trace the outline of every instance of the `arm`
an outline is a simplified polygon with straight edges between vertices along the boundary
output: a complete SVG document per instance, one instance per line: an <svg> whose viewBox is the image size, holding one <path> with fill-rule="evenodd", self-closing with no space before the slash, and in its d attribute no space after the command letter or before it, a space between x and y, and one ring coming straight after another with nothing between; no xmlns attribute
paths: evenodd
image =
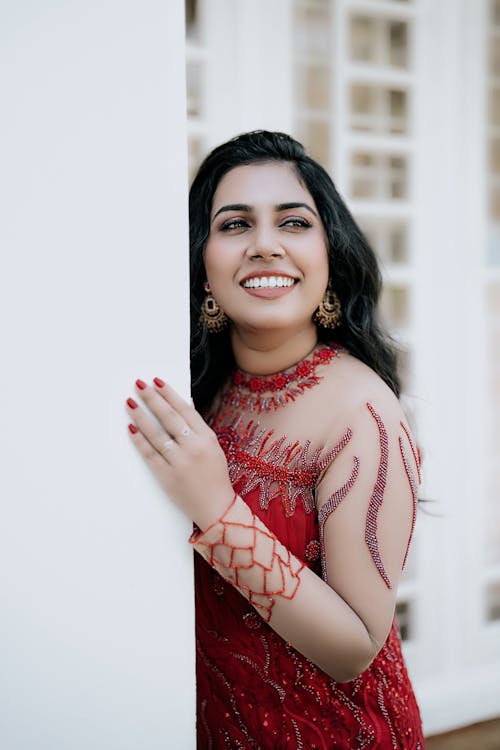
<svg viewBox="0 0 500 750"><path fill-rule="evenodd" d="M384 409L384 416L371 404L362 404L351 416L351 425L339 443L340 449L321 482L317 494L324 581L320 579L287 550L237 495L222 517L202 533L193 536L192 541L200 554L244 595L269 624L287 641L336 680L346 681L354 678L367 668L384 643L392 623L397 585L406 556L415 516L417 471L416 456L406 425L402 424L399 404L395 402Z"/></svg>
<svg viewBox="0 0 500 750"><path fill-rule="evenodd" d="M131 432L133 441L164 488L202 531L192 539L195 548L251 602L277 633L337 681L351 680L367 668L385 641L392 622L396 590L413 526L417 466L397 400L384 396L375 406L362 404L351 410L339 451L317 487L317 506L319 514L325 581L296 559L255 516L241 498L234 497L225 457L214 434L193 407L182 400L172 389L157 380L155 390L138 381L138 392L157 419L152 419L144 410L128 402L129 413L135 423Z"/></svg>

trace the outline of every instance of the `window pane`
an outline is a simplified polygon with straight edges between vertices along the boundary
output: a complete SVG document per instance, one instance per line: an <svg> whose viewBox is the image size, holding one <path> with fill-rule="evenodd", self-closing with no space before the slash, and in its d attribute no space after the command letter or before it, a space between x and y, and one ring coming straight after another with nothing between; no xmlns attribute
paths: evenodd
<svg viewBox="0 0 500 750"><path fill-rule="evenodd" d="M408 117L407 112L407 92L400 90L388 90L387 93L388 101L389 123L389 130L393 133L406 133L407 129L407 121Z"/></svg>
<svg viewBox="0 0 500 750"><path fill-rule="evenodd" d="M375 130L377 126L377 90L375 87L366 85L353 85L351 88L351 129L368 131Z"/></svg>
<svg viewBox="0 0 500 750"><path fill-rule="evenodd" d="M389 158L389 180L390 184L389 189L389 196L395 199L401 199L407 197L407 168L406 159L401 156L394 156Z"/></svg>
<svg viewBox="0 0 500 750"><path fill-rule="evenodd" d="M414 638L412 621L413 619L412 612L413 608L412 603L408 600L404 600L396 603L396 615L400 628L402 641L408 641Z"/></svg>
<svg viewBox="0 0 500 750"><path fill-rule="evenodd" d="M399 67L406 67L408 63L408 28L405 22L396 21L388 23L389 53L389 61L391 65Z"/></svg>
<svg viewBox="0 0 500 750"><path fill-rule="evenodd" d="M397 352L397 362L398 372L401 379L402 391L408 393L411 389L411 381L413 360L412 351L407 347L399 346ZM413 544L408 558L407 565L412 565L413 554L411 550L416 546Z"/></svg>
<svg viewBox="0 0 500 750"><path fill-rule="evenodd" d="M320 65L308 65L306 66L301 66L298 70L299 97L303 107L310 109L321 110L325 111L329 109L330 95L330 71L328 67Z"/></svg>
<svg viewBox="0 0 500 750"><path fill-rule="evenodd" d="M388 284L386 283L381 300L381 310L383 318L387 326L394 331L404 329L409 325L410 319L410 312L409 291L407 287Z"/></svg>
<svg viewBox="0 0 500 750"><path fill-rule="evenodd" d="M186 68L187 103L187 108L188 116L200 116L202 109L201 105L202 71L201 65L197 62L188 62Z"/></svg>
<svg viewBox="0 0 500 750"><path fill-rule="evenodd" d="M500 187L496 187L491 189L490 194L490 218L495 222L500 222Z"/></svg>
<svg viewBox="0 0 500 750"><path fill-rule="evenodd" d="M390 262L396 264L400 264L407 263L409 259L408 244L408 236L407 227L404 225L395 225L390 228L389 258Z"/></svg>
<svg viewBox="0 0 500 750"><path fill-rule="evenodd" d="M296 5L294 22L295 32L296 48L299 53L319 56L325 58L331 54L330 35L330 10L329 3L320 3L316 2L306 5Z"/></svg>
<svg viewBox="0 0 500 750"><path fill-rule="evenodd" d="M495 139L490 142L490 172L493 173L500 174L500 139Z"/></svg>
<svg viewBox="0 0 500 750"><path fill-rule="evenodd" d="M197 0L185 0L186 37L190 40L197 40L199 36L198 4Z"/></svg>
<svg viewBox="0 0 500 750"><path fill-rule="evenodd" d="M488 585L486 591L486 619L491 622L500 620L500 581Z"/></svg>
<svg viewBox="0 0 500 750"><path fill-rule="evenodd" d="M356 61L363 62L376 62L377 58L377 36L379 30L375 20L369 17L361 16L353 16L351 19L350 40L351 58Z"/></svg>
<svg viewBox="0 0 500 750"><path fill-rule="evenodd" d="M352 167L351 172L351 193L354 198L375 198L377 195L377 165L374 155L367 153L357 152L352 155L351 163Z"/></svg>
<svg viewBox="0 0 500 750"><path fill-rule="evenodd" d="M490 124L493 126L500 126L500 89L492 89L490 95Z"/></svg>
<svg viewBox="0 0 500 750"><path fill-rule="evenodd" d="M492 76L496 77L500 77L500 39L496 38L492 38L490 45L490 72Z"/></svg>
<svg viewBox="0 0 500 750"><path fill-rule="evenodd" d="M192 179L203 158L203 144L200 138L194 137L193 136L188 138L188 152L189 174L189 179Z"/></svg>
<svg viewBox="0 0 500 750"><path fill-rule="evenodd" d="M500 0L492 0L491 5L491 19L494 26L500 27Z"/></svg>
<svg viewBox="0 0 500 750"><path fill-rule="evenodd" d="M331 140L330 131L330 126L328 122L309 120L304 120L299 124L298 133L298 138L303 144L312 157L324 166L328 168L330 161L330 144Z"/></svg>

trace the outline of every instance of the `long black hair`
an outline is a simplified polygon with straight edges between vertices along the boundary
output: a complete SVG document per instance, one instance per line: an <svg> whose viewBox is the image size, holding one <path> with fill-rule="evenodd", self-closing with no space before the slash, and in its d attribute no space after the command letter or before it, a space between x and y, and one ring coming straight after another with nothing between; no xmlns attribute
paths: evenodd
<svg viewBox="0 0 500 750"><path fill-rule="evenodd" d="M189 211L190 223L191 325L191 371L192 393L196 408L203 410L209 407L216 393L235 365L228 329L216 334L209 334L199 322L206 278L203 255L210 229L210 216L214 194L220 181L226 173L237 166L275 161L289 163L314 200L325 230L328 242L329 278L342 306L342 321L340 327L332 331L318 327L318 338L323 341L335 341L342 344L350 353L368 365L382 378L399 398L400 392L396 350L392 341L378 321L377 304L381 289L381 275L375 254L340 196L327 172L307 154L302 144L281 132L253 131L238 136L215 148L203 161L191 186Z"/></svg>

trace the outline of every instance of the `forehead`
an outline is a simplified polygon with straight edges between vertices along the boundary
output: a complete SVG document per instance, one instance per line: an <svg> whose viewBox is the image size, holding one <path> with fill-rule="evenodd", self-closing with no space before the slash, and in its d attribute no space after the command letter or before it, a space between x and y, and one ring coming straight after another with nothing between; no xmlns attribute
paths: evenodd
<svg viewBox="0 0 500 750"><path fill-rule="evenodd" d="M221 180L214 195L213 208L216 209L225 204L234 203L242 203L257 207L261 205L276 205L287 202L302 201L315 205L312 197L307 189L299 180L291 164L284 162L267 162L259 164L242 165L231 169Z"/></svg>

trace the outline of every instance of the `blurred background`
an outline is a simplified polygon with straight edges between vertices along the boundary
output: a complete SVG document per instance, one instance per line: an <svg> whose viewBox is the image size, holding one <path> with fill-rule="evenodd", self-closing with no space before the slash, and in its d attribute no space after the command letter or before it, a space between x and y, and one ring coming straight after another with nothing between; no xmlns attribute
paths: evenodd
<svg viewBox="0 0 500 750"><path fill-rule="evenodd" d="M265 128L286 131L297 137L330 174L378 255L385 278L381 312L400 348L405 404L423 454L422 504L413 550L399 594L398 612L407 660L429 735L500 715L500 0L197 0L186 0L188 141L191 176L208 149L245 130Z"/></svg>

